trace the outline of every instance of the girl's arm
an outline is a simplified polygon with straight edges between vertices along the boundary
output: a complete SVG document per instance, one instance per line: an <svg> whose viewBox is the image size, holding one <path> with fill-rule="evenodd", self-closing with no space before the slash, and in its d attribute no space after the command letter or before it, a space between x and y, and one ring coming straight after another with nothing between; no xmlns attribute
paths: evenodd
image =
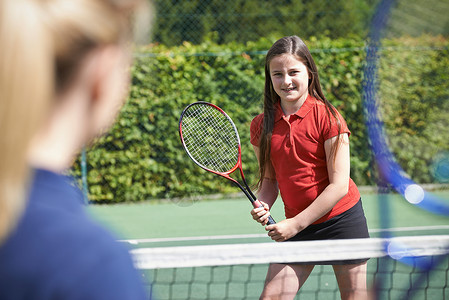
<svg viewBox="0 0 449 300"><path fill-rule="evenodd" d="M340 135L340 142L334 162L331 149L336 142L338 137L334 137L325 141L324 147L326 155L329 184L317 198L303 211L294 217L283 221L274 225L270 225L266 227L272 239L276 241L283 241L292 237L329 212L336 204L340 200L347 194L349 186L350 171L349 136L345 133Z"/></svg>
<svg viewBox="0 0 449 300"><path fill-rule="evenodd" d="M251 214L255 220L265 226L270 215L269 210L277 199L279 191L277 182L275 178L274 174L272 174L272 168L266 168L265 175L262 181L260 189L258 193L258 200L262 203L264 207L258 208L251 210ZM259 147L253 146L257 158L259 161Z"/></svg>

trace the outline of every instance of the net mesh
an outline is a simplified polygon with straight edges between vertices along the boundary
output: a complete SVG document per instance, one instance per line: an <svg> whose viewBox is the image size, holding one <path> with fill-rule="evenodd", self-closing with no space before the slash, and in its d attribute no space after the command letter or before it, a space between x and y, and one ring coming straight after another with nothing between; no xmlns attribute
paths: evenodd
<svg viewBox="0 0 449 300"><path fill-rule="evenodd" d="M239 139L237 131L231 120L223 113L212 106L202 103L197 103L188 107L183 114L180 125L185 149L193 160L202 167L211 170L221 172L226 172L234 168L238 161L239 151Z"/></svg>
<svg viewBox="0 0 449 300"><path fill-rule="evenodd" d="M136 266L140 269L152 295L158 299L259 299L270 263L303 262L312 264L316 261L350 259L369 257L367 268L367 289L371 299L449 299L449 235L398 237L386 239L379 238L347 240L294 242L284 243L262 243L152 248L143 248L131 250ZM296 295L291 296L295 299L340 299L340 293L332 266L326 265L317 265L304 285Z"/></svg>

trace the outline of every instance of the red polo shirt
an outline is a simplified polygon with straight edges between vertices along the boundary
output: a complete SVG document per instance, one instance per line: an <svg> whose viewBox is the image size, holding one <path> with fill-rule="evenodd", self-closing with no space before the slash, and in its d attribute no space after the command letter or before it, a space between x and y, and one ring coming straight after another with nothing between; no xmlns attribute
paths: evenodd
<svg viewBox="0 0 449 300"><path fill-rule="evenodd" d="M284 115L279 103L277 104L274 128L271 143L271 160L276 174L276 178L285 207L285 214L287 218L294 217L310 205L323 191L329 183L324 145L324 141L338 135L338 126L335 119L331 116L331 123L327 113L325 104L309 96L299 110L287 120ZM360 198L360 194L353 180L349 178L349 189L347 194L334 206L332 210L318 220L314 224L320 223L342 213L355 205ZM263 113L253 119L251 125L251 143L259 147L259 138L262 127ZM341 133L351 134L342 116L338 113L341 125Z"/></svg>

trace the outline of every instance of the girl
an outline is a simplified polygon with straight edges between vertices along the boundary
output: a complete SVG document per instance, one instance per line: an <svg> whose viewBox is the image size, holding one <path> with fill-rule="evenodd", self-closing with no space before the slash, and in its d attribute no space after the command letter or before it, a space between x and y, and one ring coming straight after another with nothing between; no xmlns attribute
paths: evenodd
<svg viewBox="0 0 449 300"><path fill-rule="evenodd" d="M130 52L127 45L130 41L130 17L140 0L1 0L0 5L0 113L1 140L0 153L0 299L147 299L138 274L134 268L127 249L118 244L113 236L93 221L82 206L83 197L70 178L60 175L70 167L79 149L111 124L126 95L130 64Z"/></svg>
<svg viewBox="0 0 449 300"><path fill-rule="evenodd" d="M350 132L343 118L324 96L320 86L317 68L307 47L301 39L296 36L290 36L281 39L274 43L266 55L265 70L264 113L255 117L251 124L251 139L259 164L260 179L258 185L258 196L264 207L253 209L251 213L254 219L266 226L269 211L280 191L285 208L286 219L276 224L267 226L268 235L276 242L330 239L369 238L367 226L360 200L360 195L356 186L349 176L350 167L349 144L348 136ZM312 271L314 264L270 264L261 299L293 299ZM363 299L367 298L366 285L366 260L332 262L342 299Z"/></svg>

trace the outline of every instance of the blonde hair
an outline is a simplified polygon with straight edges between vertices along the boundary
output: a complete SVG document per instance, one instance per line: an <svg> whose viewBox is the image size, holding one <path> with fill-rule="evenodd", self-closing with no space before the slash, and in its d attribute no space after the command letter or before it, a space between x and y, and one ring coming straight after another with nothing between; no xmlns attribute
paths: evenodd
<svg viewBox="0 0 449 300"><path fill-rule="evenodd" d="M2 134L0 141L0 244L14 227L25 206L27 195L28 180L31 172L27 162L27 153L30 142L51 108L56 94L65 88L76 73L80 60L93 49L102 45L123 43L131 39L130 23L132 12L136 10L137 5L148 1L131 0L0 0L0 69L0 127Z"/></svg>

